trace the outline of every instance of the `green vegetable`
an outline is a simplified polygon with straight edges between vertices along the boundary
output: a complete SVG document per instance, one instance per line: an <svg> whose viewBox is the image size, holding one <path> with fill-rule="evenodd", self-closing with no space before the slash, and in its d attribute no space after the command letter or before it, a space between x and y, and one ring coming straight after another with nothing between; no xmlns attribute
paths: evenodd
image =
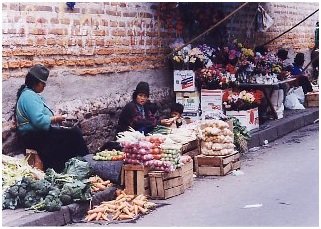
<svg viewBox="0 0 321 229"><path fill-rule="evenodd" d="M33 190L32 190L28 192L25 197L22 203L22 206L28 208L29 208L34 205L40 202L43 198L37 195L35 191Z"/></svg>
<svg viewBox="0 0 321 229"><path fill-rule="evenodd" d="M90 167L88 162L79 160L80 159L75 158L71 158L70 160L65 163L65 168L64 173L67 174L75 176L75 178L79 180L88 179L91 174L90 174L91 172Z"/></svg>
<svg viewBox="0 0 321 229"><path fill-rule="evenodd" d="M52 188L51 183L44 179L40 180L38 180L30 184L30 188L35 191L37 195L43 196L47 195L51 188Z"/></svg>
<svg viewBox="0 0 321 229"><path fill-rule="evenodd" d="M51 212L60 210L63 204L62 203L59 198L60 191L58 190L60 189L54 189L50 191L49 191L48 195L43 199L37 203L33 205L28 209L30 210L41 211L45 210Z"/></svg>
<svg viewBox="0 0 321 229"><path fill-rule="evenodd" d="M19 197L12 197L8 192L4 192L3 194L3 198L2 209L16 209L18 205Z"/></svg>

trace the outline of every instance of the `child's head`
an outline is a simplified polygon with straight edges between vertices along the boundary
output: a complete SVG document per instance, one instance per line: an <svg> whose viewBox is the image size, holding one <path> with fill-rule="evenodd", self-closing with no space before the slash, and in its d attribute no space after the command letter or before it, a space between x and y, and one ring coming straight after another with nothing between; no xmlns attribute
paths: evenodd
<svg viewBox="0 0 321 229"><path fill-rule="evenodd" d="M171 118L172 117L176 117L174 116L180 117L184 110L184 106L183 105L179 103L176 103L172 105L170 111Z"/></svg>

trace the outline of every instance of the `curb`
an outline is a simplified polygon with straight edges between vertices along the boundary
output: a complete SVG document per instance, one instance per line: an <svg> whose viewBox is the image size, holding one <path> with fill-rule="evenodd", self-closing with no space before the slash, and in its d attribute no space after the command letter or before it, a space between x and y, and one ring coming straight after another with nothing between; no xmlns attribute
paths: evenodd
<svg viewBox="0 0 321 229"><path fill-rule="evenodd" d="M64 206L58 211L52 212L45 212L35 213L34 211L28 210L21 208L13 210L8 209L2 210L2 226L8 227L35 226L63 226L72 223L76 223L81 221L83 217L86 213L89 207L89 200L88 202L76 203ZM94 205L99 203L104 200L110 200L114 199L116 188L112 187L105 190L94 195L90 204Z"/></svg>
<svg viewBox="0 0 321 229"><path fill-rule="evenodd" d="M270 142L282 137L291 132L301 128L308 125L313 124L315 120L319 118L319 107L315 108L308 108L304 110L296 111L287 111L284 118L278 120L274 120L267 123L263 125L256 131L250 132L251 138L248 144L248 148L256 147L264 145L264 141L267 140Z"/></svg>

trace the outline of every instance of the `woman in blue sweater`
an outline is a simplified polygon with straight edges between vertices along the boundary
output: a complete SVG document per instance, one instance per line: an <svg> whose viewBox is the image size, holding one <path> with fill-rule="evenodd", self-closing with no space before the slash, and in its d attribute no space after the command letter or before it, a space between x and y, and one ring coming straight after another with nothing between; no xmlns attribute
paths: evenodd
<svg viewBox="0 0 321 229"><path fill-rule="evenodd" d="M25 83L19 89L17 93L17 101L15 111L15 115L17 127L18 135L22 142L25 148L35 149L38 153L44 165L44 169L51 168L60 173L64 168L65 162L71 158L77 156L83 156L89 153L81 132L78 127L72 128L59 128L59 124L64 120L64 117L60 115L54 115L53 111L48 107L44 100L39 94L44 90L49 73L48 69L42 65L39 64L32 67L28 72L25 79Z"/></svg>

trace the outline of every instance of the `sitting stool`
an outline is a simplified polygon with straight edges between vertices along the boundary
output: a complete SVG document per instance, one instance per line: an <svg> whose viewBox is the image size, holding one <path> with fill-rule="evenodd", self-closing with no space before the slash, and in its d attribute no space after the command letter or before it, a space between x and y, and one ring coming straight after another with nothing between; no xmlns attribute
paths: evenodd
<svg viewBox="0 0 321 229"><path fill-rule="evenodd" d="M38 169L42 171L44 170L43 163L39 156L37 151L33 149L26 149L26 156L28 163L30 166Z"/></svg>

